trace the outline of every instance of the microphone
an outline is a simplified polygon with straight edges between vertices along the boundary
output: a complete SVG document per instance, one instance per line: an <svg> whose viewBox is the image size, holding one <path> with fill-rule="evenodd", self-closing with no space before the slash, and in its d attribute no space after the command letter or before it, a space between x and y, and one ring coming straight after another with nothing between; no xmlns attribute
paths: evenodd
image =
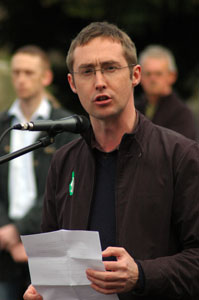
<svg viewBox="0 0 199 300"><path fill-rule="evenodd" d="M22 130L37 131L43 131L56 133L60 133L66 131L72 132L75 133L80 133L88 129L90 125L90 123L88 119L84 116L77 115L73 115L68 117L59 119L60 120L39 120L34 122L22 123L17 124L12 127L12 129Z"/></svg>

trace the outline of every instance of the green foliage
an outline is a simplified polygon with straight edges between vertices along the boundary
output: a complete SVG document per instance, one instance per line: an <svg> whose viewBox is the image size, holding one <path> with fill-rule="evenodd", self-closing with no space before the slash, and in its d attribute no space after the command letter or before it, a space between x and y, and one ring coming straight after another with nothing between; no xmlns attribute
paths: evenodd
<svg viewBox="0 0 199 300"><path fill-rule="evenodd" d="M10 74L10 68L9 53L7 49L1 49L0 54L0 96L1 94L0 103L0 111L1 111L9 107L13 100L15 95L14 92L11 81Z"/></svg>

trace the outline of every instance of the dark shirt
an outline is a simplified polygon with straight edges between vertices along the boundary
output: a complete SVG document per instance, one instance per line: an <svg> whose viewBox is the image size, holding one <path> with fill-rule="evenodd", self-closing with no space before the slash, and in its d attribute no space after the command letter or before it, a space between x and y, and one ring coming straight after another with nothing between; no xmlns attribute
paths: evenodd
<svg viewBox="0 0 199 300"><path fill-rule="evenodd" d="M116 226L115 203L115 180L116 176L117 160L118 150L112 151L114 152L105 153L95 149L96 167L96 176L95 180L96 182L90 214L88 230L98 231L99 233L102 249L105 250L109 246L116 246ZM135 290L144 290L144 274L141 266L137 261L139 272L139 279ZM102 259L111 261L116 260L116 257L107 257Z"/></svg>
<svg viewBox="0 0 199 300"><path fill-rule="evenodd" d="M103 251L109 246L116 246L116 227L115 204L115 184L116 168L117 154L117 150L109 153L104 153L96 149L95 148L96 166L96 170L95 187L91 209L88 230L100 231L99 232L102 248Z"/></svg>

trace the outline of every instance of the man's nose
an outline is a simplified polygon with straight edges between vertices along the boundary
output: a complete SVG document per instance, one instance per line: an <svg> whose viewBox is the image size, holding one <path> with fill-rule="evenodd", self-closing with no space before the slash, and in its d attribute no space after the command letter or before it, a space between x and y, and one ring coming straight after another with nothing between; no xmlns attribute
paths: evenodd
<svg viewBox="0 0 199 300"><path fill-rule="evenodd" d="M25 75L25 74L21 72L22 73L19 73L16 77L17 81L21 82L22 81L24 80L26 76Z"/></svg>
<svg viewBox="0 0 199 300"><path fill-rule="evenodd" d="M96 70L95 71L95 80L94 78L95 82L95 85L96 89L102 89L106 88L106 82L105 77L102 70L100 69Z"/></svg>

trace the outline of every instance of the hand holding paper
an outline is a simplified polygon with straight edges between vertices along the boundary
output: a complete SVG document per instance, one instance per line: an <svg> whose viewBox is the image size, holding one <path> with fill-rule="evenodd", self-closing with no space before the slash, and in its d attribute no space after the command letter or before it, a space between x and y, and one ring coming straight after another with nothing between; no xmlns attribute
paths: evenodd
<svg viewBox="0 0 199 300"><path fill-rule="evenodd" d="M29 259L29 264L31 279L33 285L39 293L43 296L44 300L63 300L67 299L74 300L87 300L91 299L96 300L104 300L108 299L113 300L118 299L116 294L109 295L104 295L93 290L90 286L90 282L86 275L86 269L92 269L100 271L104 271L104 266L102 261L100 241L98 232L86 231L76 231L60 230L54 232L24 236L21 237Z"/></svg>
<svg viewBox="0 0 199 300"><path fill-rule="evenodd" d="M122 293L127 292L133 289L137 282L139 276L138 267L134 260L127 252L124 248L120 247L107 247L102 253L103 257L110 257L114 256L117 257L117 261L104 261L104 265L106 270L105 272L98 271L90 269L87 269L87 277L92 283L92 287L97 291L105 294Z"/></svg>

